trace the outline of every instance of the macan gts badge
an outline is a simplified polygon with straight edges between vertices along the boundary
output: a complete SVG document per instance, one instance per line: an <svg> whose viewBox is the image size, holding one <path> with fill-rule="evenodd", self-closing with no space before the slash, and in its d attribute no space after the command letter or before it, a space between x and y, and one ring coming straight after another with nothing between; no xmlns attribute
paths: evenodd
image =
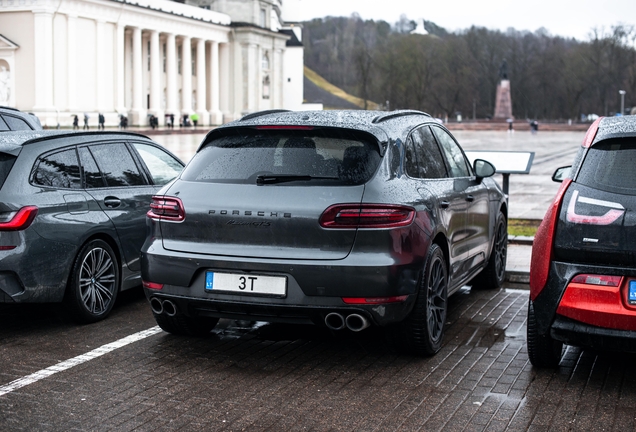
<svg viewBox="0 0 636 432"><path fill-rule="evenodd" d="M441 349L449 296L467 283L476 288L498 288L504 280L507 245L507 199L493 178L494 166L480 159L471 165L450 132L423 112L324 111L308 112L271 111L252 114L210 132L180 176L154 196L148 216L149 232L141 254L143 284L157 323L169 333L193 335L207 335L220 318L320 325L336 330L360 331L370 326L381 327L400 350L430 356Z"/></svg>

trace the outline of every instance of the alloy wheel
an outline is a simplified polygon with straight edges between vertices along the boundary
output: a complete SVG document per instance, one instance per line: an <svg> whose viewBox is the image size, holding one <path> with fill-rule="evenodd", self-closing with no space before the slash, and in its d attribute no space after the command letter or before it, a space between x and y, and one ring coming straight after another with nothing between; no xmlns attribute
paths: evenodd
<svg viewBox="0 0 636 432"><path fill-rule="evenodd" d="M116 274L115 263L108 251L100 247L96 247L88 251L82 262L79 278L79 285L81 300L87 311L93 314L98 315L109 309L110 305L113 300L116 287Z"/></svg>

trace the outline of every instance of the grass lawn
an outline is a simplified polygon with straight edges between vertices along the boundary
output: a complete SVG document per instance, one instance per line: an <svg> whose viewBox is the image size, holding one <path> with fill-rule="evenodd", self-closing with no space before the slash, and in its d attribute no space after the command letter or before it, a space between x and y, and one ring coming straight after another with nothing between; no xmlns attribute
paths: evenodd
<svg viewBox="0 0 636 432"><path fill-rule="evenodd" d="M526 219L508 219L508 234L512 236L525 236L534 237L541 220Z"/></svg>

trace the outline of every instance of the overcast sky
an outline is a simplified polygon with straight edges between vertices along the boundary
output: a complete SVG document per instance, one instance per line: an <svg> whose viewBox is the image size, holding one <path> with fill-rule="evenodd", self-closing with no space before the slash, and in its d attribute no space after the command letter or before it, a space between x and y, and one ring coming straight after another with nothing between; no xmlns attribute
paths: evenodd
<svg viewBox="0 0 636 432"><path fill-rule="evenodd" d="M404 14L411 20L424 19L452 31L468 28L473 25L504 31L510 27L520 30L534 31L542 27L546 28L550 34L588 40L591 29L595 27L608 31L615 24L636 25L636 0L536 0L527 2L516 0L385 0L289 0L288 4L296 1L300 6L297 12L299 21L326 16L349 16L356 11L363 19L384 20L392 24L399 20L400 15Z"/></svg>

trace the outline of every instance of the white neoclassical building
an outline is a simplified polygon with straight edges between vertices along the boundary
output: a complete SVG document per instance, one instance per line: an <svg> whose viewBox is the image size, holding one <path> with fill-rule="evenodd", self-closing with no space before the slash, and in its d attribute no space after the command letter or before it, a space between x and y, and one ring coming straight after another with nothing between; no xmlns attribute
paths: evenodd
<svg viewBox="0 0 636 432"><path fill-rule="evenodd" d="M105 115L107 125L116 125L121 115L127 116L131 125L147 125L149 117L154 114L162 125L173 115L176 123L185 115L197 113L200 125L220 124L254 111L279 108L300 109L302 102L303 62L299 26L283 22L283 0L216 0L204 8L167 0L0 0L0 104L35 113L47 127L70 126L73 115L89 114L91 125L96 125L98 112ZM292 5L299 0L284 0Z"/></svg>

